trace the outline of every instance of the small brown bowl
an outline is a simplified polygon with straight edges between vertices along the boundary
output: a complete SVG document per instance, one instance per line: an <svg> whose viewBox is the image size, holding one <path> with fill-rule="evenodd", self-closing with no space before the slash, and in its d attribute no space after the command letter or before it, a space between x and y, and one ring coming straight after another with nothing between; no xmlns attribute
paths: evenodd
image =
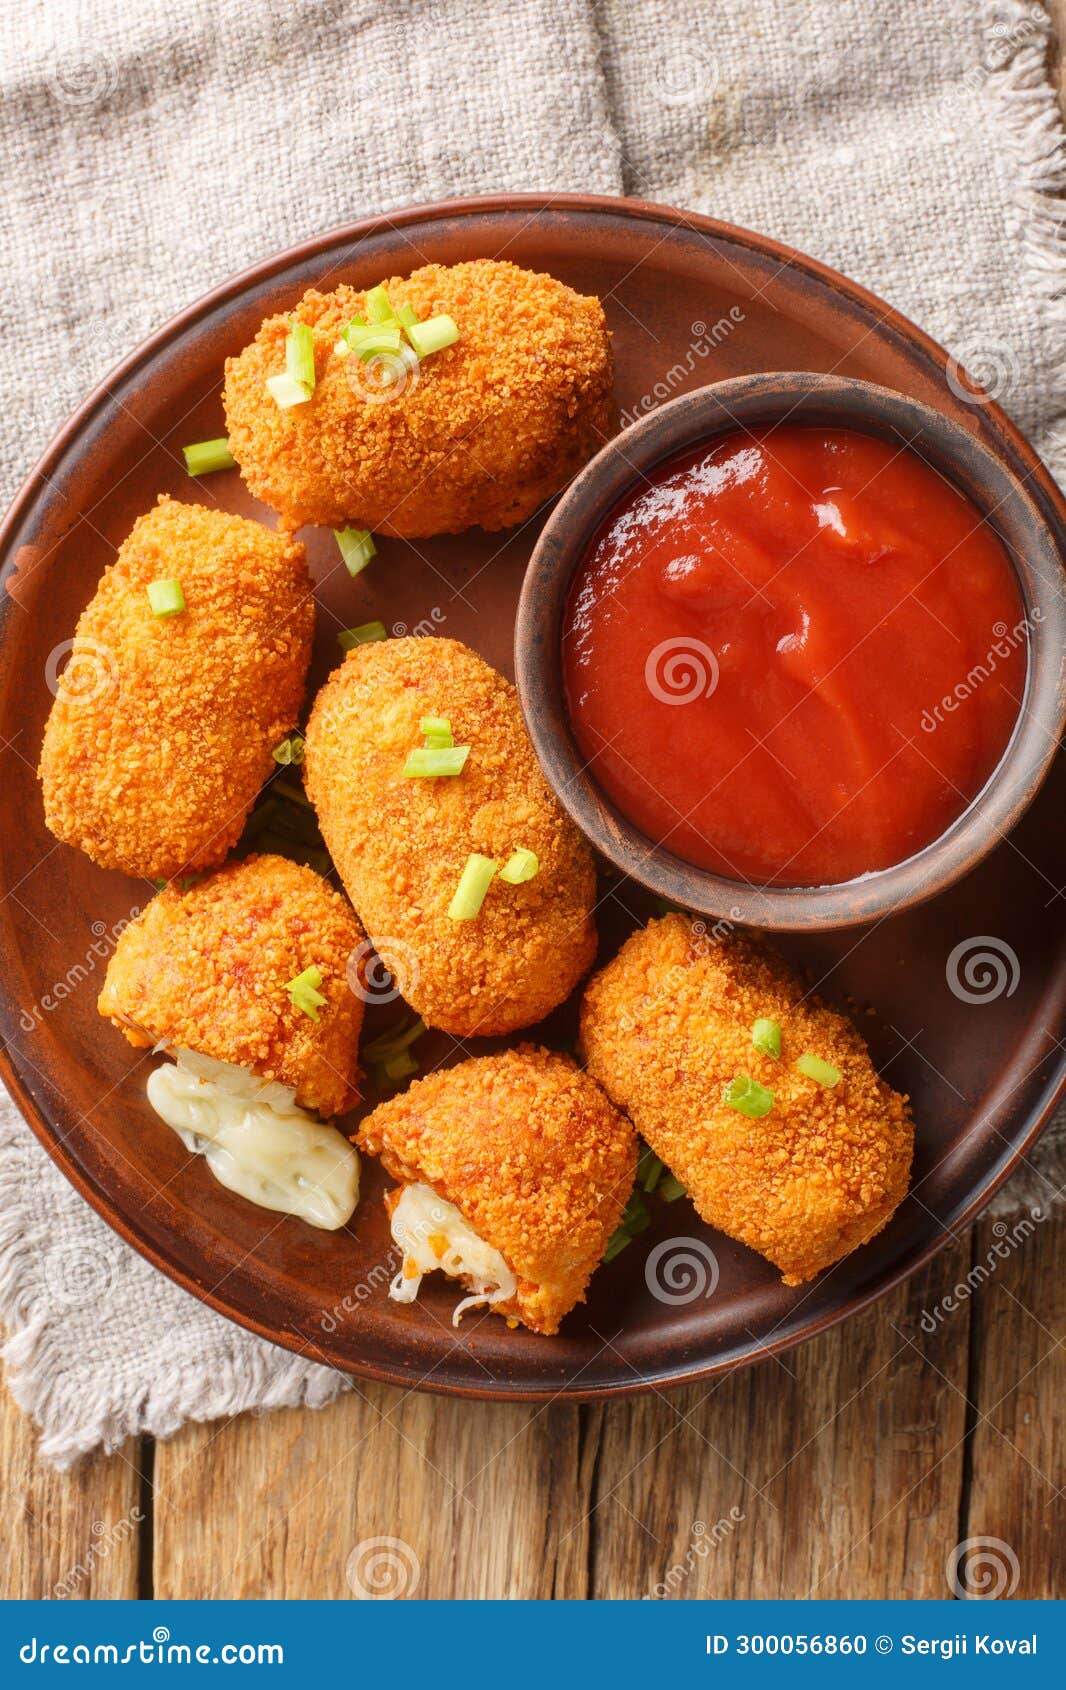
<svg viewBox="0 0 1066 1690"><path fill-rule="evenodd" d="M704 915L775 930L816 930L850 926L898 912L941 891L974 867L1021 817L1050 767L1066 718L1066 603L1062 552L1027 486L965 428L911 397L859 380L797 372L760 374L728 380L679 397L641 419L606 445L571 484L543 529L528 566L516 621L514 669L526 724L545 773L560 800L594 847L624 874L668 901ZM664 461L730 430L786 421L845 426L909 446L966 495L997 532L1017 571L1028 630L1028 676L1017 722L1003 756L979 794L939 838L898 864L843 883L811 887L752 886L694 866L651 841L602 793L588 773L568 723L562 669L562 627L572 578L600 524L641 479Z"/></svg>

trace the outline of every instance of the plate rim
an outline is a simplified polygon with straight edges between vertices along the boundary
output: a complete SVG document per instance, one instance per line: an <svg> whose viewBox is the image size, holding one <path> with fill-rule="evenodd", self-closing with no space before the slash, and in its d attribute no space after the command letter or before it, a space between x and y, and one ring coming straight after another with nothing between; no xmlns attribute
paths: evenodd
<svg viewBox="0 0 1066 1690"><path fill-rule="evenodd" d="M969 1225L1008 1179L1040 1135L1066 1091L1066 1052L1053 1067L1039 1098L1021 1120L1010 1149L970 1198L951 1211L938 1236L802 1329L754 1346L746 1355L704 1360L690 1366L676 1360L653 1374L586 1387L564 1383L534 1387L496 1382L493 1387L412 1376L402 1367L339 1356L311 1339L271 1326L229 1304L170 1259L136 1226L136 1218L119 1214L107 1192L79 1164L44 1119L6 1048L0 1049L0 1077L31 1130L60 1172L108 1225L145 1260L205 1306L278 1347L351 1377L469 1400L545 1403L561 1398L577 1403L636 1395L718 1378L801 1345L865 1310L924 1267L945 1247L955 1229ZM740 246L806 274L874 318L879 332L893 335L946 373L950 357L944 348L887 301L838 271L788 245L738 225L660 202L603 194L523 192L489 194L413 204L335 226L255 262L204 293L161 324L104 375L49 440L17 490L0 523L0 580L6 592L16 565L10 542L30 510L45 477L119 381L127 378L179 334L218 307L282 271L344 243L422 223L495 212L592 212L660 224ZM1062 528L1066 526L1066 498L1029 440L994 400L980 406L981 415L1030 469L1035 486Z"/></svg>

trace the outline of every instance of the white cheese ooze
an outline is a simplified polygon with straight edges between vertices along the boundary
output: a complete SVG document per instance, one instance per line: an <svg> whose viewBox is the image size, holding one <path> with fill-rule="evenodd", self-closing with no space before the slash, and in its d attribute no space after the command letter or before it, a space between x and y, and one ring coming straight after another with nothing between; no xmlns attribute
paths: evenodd
<svg viewBox="0 0 1066 1690"><path fill-rule="evenodd" d="M403 1253L403 1266L390 1285L390 1298L406 1304L416 1299L424 1275L437 1269L454 1278L460 1279L471 1293L458 1304L453 1314L453 1325L458 1327L462 1314L470 1308L509 1301L516 1293L516 1278L501 1254L472 1229L459 1210L424 1183L406 1185L391 1214L392 1237Z"/></svg>
<svg viewBox="0 0 1066 1690"><path fill-rule="evenodd" d="M174 1049L175 1062L166 1062L150 1074L146 1090L152 1106L192 1152L202 1153L215 1177L227 1188L264 1208L293 1215L316 1227L335 1231L350 1218L358 1202L360 1167L357 1151L335 1128L319 1122L295 1103L295 1092L277 1082L265 1082L246 1069L195 1053Z"/></svg>

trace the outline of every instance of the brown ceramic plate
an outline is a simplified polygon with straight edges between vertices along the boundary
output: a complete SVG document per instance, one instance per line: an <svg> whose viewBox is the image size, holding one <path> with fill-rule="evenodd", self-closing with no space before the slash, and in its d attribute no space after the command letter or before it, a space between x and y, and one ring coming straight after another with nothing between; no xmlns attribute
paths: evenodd
<svg viewBox="0 0 1066 1690"><path fill-rule="evenodd" d="M1061 932L1062 763L1016 831L977 871L932 903L869 928L789 942L787 950L837 1003L877 1007L862 1023L886 1077L912 1094L918 1130L914 1191L883 1235L807 1288L789 1292L761 1258L702 1227L685 1200L656 1206L653 1227L595 1277L588 1302L548 1341L482 1314L450 1329L451 1293L436 1285L411 1309L386 1301L386 1234L378 1169L367 1166L363 1200L350 1230L326 1235L232 1197L152 1114L143 1095L149 1065L96 1016L95 1000L114 929L152 889L103 871L46 834L34 771L54 675L79 614L132 522L162 491L265 518L233 472L190 483L179 446L222 433L222 359L249 340L261 319L313 285L367 284L425 262L502 255L602 296L615 338L618 405L627 412L708 382L763 369L835 370L907 392L960 420L1023 476L1062 537L1066 509L1037 457L994 404L968 402L960 379L946 380L946 355L881 302L819 265L750 233L660 207L593 197L513 196L410 210L326 235L262 264L183 313L123 363L62 430L18 497L1 533L6 589L0 609L0 734L6 776L0 846L0 1014L4 1077L48 1152L106 1220L156 1265L217 1309L267 1337L357 1374L475 1396L591 1396L698 1378L795 1343L867 1303L921 1263L981 1205L1033 1142L1066 1076L1060 1045L1066 978ZM329 534L307 534L321 604L313 687L337 660L335 629L379 617L393 630L456 635L508 673L517 593L539 521L512 534L380 543L378 561L355 582L339 567ZM717 1271L652 1292L644 1273L651 1250L671 1238L712 1248ZM649 911L635 885L604 878L600 911L604 955ZM442 1036L422 1044L424 1063L457 1060L464 1050ZM573 1038L572 1004L544 1032L555 1043Z"/></svg>

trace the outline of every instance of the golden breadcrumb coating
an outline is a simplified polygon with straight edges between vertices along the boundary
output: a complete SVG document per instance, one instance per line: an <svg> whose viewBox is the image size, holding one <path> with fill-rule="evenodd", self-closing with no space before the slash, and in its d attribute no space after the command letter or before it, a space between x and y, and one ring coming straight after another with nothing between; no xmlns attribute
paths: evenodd
<svg viewBox="0 0 1066 1690"><path fill-rule="evenodd" d="M554 1335L562 1318L580 1301L618 1223L631 1191L636 1167L636 1139L631 1124L572 1058L527 1045L495 1055L471 1059L412 1084L403 1095L380 1105L359 1123L357 1142L368 1153L380 1157L387 1172L401 1184L424 1183L457 1208L480 1237L500 1252L518 1280L514 1299L492 1305L495 1312L517 1319L537 1333Z"/></svg>
<svg viewBox="0 0 1066 1690"><path fill-rule="evenodd" d="M239 836L258 791L272 769L271 749L295 723L303 695L313 633L314 607L303 547L253 521L165 498L137 521L77 624L72 651L46 727L40 763L47 826L59 840L78 846L100 865L149 878L169 877L220 863ZM187 608L176 616L156 617L147 596L148 583L175 578L181 583Z"/></svg>
<svg viewBox="0 0 1066 1690"><path fill-rule="evenodd" d="M587 987L580 1034L590 1069L658 1156L683 1184L704 1221L760 1252L778 1267L789 1286L808 1279L881 1231L906 1193L914 1141L906 1100L877 1077L861 1036L847 1019L809 996L782 961L736 934L718 939L700 923L675 912L637 932ZM738 1074L746 1074L775 1093L772 1112L753 1120L724 1103L723 1091ZM777 1020L783 1032L780 1061L755 1051L751 1031L756 1018ZM795 1070L794 1061L807 1051L842 1070L837 1086L825 1088Z"/></svg>
<svg viewBox="0 0 1066 1690"><path fill-rule="evenodd" d="M357 1099L357 1054L364 1004L349 986L348 962L364 937L345 899L311 870L279 856L261 855L227 865L184 892L172 884L157 895L119 937L97 1005L136 1047L161 1041L231 1063L294 1089L298 1103L328 1117L351 1108ZM321 994L327 998L316 1022L293 1004L286 984L312 965L322 972Z"/></svg>
<svg viewBox="0 0 1066 1690"><path fill-rule="evenodd" d="M519 523L568 481L606 439L610 429L611 350L602 307L554 278L487 258L448 267L433 264L384 283L391 305L410 305L420 320L447 313L460 329L460 340L408 370L336 354L337 339L356 315L365 315L366 294L344 285L327 295L310 290L291 312L267 319L253 342L227 364L224 397L230 446L249 488L280 514L287 525L363 526L383 534L413 537L460 531L475 524L490 531ZM290 316L315 332L316 387L311 401L282 410L268 393L265 380L283 371ZM396 382L380 385L394 369Z"/></svg>
<svg viewBox="0 0 1066 1690"><path fill-rule="evenodd" d="M363 924L396 976L400 991L429 1024L459 1036L506 1033L535 1023L567 997L596 954L592 854L544 781L523 724L514 687L458 641L410 637L358 646L332 675L316 698L306 733L304 776L328 849ZM478 917L454 922L447 912L469 854L477 853L503 861L521 847L539 858L539 873L516 887L493 879ZM419 721L428 714L450 719L455 745L471 747L464 771L457 777L405 778L402 773L409 751L424 744Z"/></svg>

